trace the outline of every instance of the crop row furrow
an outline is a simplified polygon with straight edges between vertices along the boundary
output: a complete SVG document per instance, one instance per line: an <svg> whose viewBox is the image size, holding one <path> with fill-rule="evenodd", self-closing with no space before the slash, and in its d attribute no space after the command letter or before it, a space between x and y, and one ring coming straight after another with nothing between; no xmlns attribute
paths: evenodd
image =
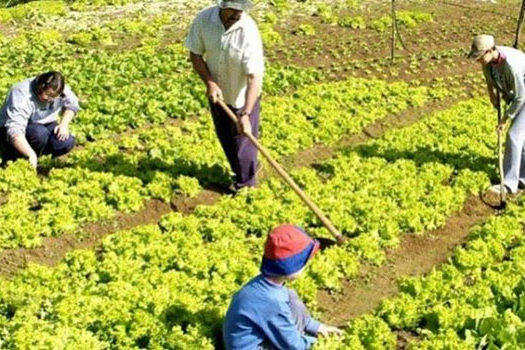
<svg viewBox="0 0 525 350"><path fill-rule="evenodd" d="M349 323L345 336L341 339L333 339L323 340L318 349L398 349L397 338L399 334L411 335L403 340L403 348L414 350L428 350L497 348L520 349L524 347L525 318L523 299L524 283L523 279L525 246L524 234L525 214L525 201L520 197L516 202L511 204L507 211L501 215L493 217L471 230L468 240L463 246L457 247L448 263L422 277L402 278L399 282L400 293L394 298L384 300L374 313L359 318ZM365 340L360 347L353 346L360 341Z"/></svg>

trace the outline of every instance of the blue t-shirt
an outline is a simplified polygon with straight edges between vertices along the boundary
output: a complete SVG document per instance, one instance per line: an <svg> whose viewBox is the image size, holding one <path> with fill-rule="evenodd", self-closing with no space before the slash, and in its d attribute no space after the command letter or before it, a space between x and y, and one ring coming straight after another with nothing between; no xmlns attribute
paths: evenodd
<svg viewBox="0 0 525 350"><path fill-rule="evenodd" d="M223 328L223 336L226 350L256 350L263 344L269 344L278 349L310 349L315 342L316 338L302 334L295 326L290 306L289 290L285 287L271 282L259 275L249 282L238 292L234 296L225 317ZM311 334L316 334L319 327L319 322L309 317L305 323L305 331Z"/></svg>

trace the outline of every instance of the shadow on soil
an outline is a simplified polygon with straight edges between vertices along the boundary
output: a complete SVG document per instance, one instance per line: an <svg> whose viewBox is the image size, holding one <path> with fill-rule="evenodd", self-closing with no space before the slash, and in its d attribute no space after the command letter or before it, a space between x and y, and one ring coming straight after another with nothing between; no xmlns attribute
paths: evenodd
<svg viewBox="0 0 525 350"><path fill-rule="evenodd" d="M361 157L380 157L392 162L403 159L414 161L419 166L423 164L433 162L450 165L459 170L470 169L468 170L484 172L495 177L494 166L497 158L480 157L472 154L464 153L453 153L437 151L425 146L417 147L415 151L398 151L394 150L382 151L374 143L366 145L362 145L352 148L344 149L344 152L356 151Z"/></svg>
<svg viewBox="0 0 525 350"><path fill-rule="evenodd" d="M230 180L230 175L228 170L217 163L213 165L204 164L190 161L187 159L175 158L170 162L154 158L155 159L144 157L139 159L137 163L132 162L123 155L120 154L116 155L111 155L100 159L89 159L77 162L72 166L65 163L57 162L56 168L66 168L70 167L87 169L91 171L110 173L117 176L121 175L124 176L138 178L146 185L155 180L155 176L157 172L165 173L171 177L177 177L182 175L194 177L198 179L200 183L213 189L218 190L227 186Z"/></svg>

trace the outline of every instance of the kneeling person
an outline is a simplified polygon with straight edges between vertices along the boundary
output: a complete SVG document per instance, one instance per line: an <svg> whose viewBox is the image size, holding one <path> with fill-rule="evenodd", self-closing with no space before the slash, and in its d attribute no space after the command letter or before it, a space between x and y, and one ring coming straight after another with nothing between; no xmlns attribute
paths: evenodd
<svg viewBox="0 0 525 350"><path fill-rule="evenodd" d="M75 140L69 130L69 124L79 109L78 99L69 87L65 84L65 80L61 73L52 71L25 80L13 86L9 91L0 112L0 140L4 145L4 153L2 157L4 162L24 157L28 159L33 167L37 167L37 158L42 155L47 154L57 157L67 153L75 146ZM60 112L62 113L61 122L57 123Z"/></svg>
<svg viewBox="0 0 525 350"><path fill-rule="evenodd" d="M271 231L266 242L261 268L262 274L256 277L246 284L233 298L225 317L223 328L223 336L226 349L260 350L267 349L309 349L315 343L317 334L341 333L340 329L319 323L311 317L305 306L294 291L285 287L284 282L298 278L308 261L319 249L319 243L311 238L297 226L283 224Z"/></svg>

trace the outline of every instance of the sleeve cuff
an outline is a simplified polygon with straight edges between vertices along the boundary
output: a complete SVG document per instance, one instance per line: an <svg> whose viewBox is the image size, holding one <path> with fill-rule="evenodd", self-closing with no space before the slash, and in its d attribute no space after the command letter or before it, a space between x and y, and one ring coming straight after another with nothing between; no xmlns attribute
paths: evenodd
<svg viewBox="0 0 525 350"><path fill-rule="evenodd" d="M64 105L64 110L70 110L74 112L75 114L76 115L80 109L78 106L70 105Z"/></svg>
<svg viewBox="0 0 525 350"><path fill-rule="evenodd" d="M311 318L310 318L306 325L305 330L308 333L313 335L317 335L320 326L320 322Z"/></svg>
<svg viewBox="0 0 525 350"><path fill-rule="evenodd" d="M245 66L245 70L246 74L249 74L260 75L264 74L264 64L260 65L261 64L249 64Z"/></svg>
<svg viewBox="0 0 525 350"><path fill-rule="evenodd" d="M187 41L185 43L185 47L192 53L198 55L203 55L203 50L199 50L195 48L193 44L192 44Z"/></svg>
<svg viewBox="0 0 525 350"><path fill-rule="evenodd" d="M11 142L12 142L14 137L18 135L23 135L25 132L21 130L17 129L11 129L7 128L6 132L8 141Z"/></svg>

